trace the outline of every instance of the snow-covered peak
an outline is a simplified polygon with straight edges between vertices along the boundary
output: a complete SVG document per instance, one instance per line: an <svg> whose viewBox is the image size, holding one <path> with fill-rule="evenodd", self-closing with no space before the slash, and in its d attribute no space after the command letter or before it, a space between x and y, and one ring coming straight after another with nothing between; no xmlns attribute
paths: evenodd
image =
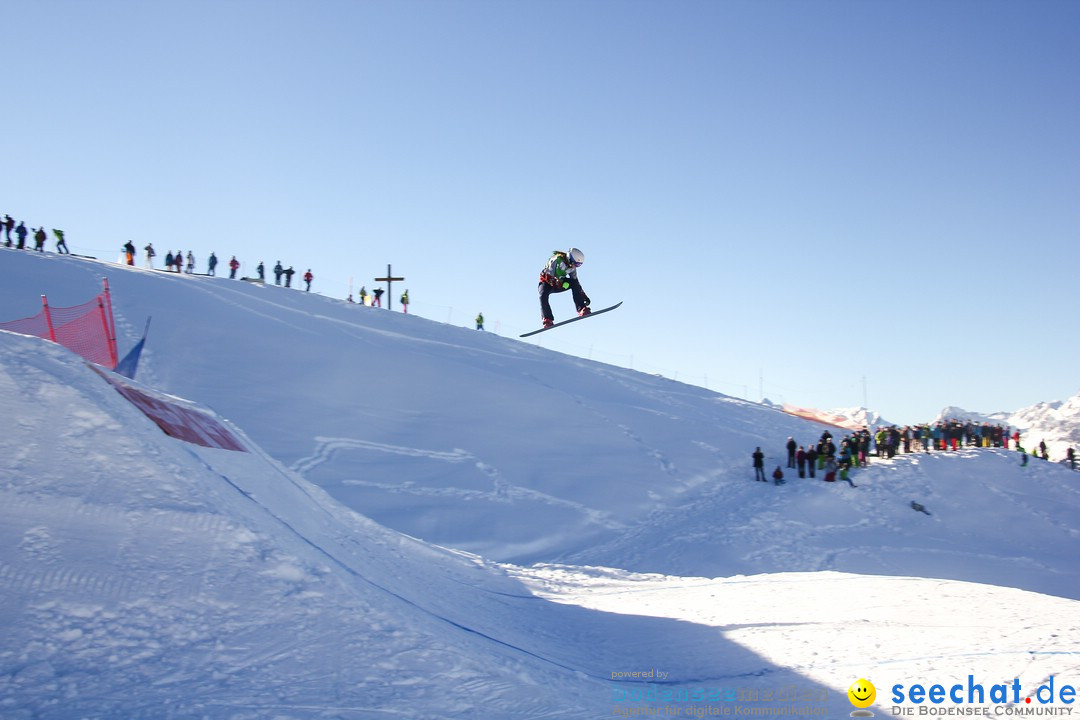
<svg viewBox="0 0 1080 720"><path fill-rule="evenodd" d="M1041 441L1046 443L1051 460L1063 461L1068 447L1080 452L1080 393L1062 401L1042 402L1011 412L979 413L956 407L947 407L940 412L936 420L955 420L979 423L1000 424L1020 432L1022 444L1029 449L1036 447Z"/></svg>

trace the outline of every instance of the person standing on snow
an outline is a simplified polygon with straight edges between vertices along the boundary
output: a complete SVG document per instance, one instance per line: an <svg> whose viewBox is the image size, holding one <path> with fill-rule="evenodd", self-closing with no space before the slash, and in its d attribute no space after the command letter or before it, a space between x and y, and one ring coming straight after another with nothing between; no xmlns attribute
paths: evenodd
<svg viewBox="0 0 1080 720"><path fill-rule="evenodd" d="M310 286L313 279L313 275L310 268L303 274L303 279L306 284L305 290L306 292L310 291Z"/></svg>
<svg viewBox="0 0 1080 720"><path fill-rule="evenodd" d="M208 276L216 276L216 266L218 262L216 254L212 251L208 259Z"/></svg>
<svg viewBox="0 0 1080 720"><path fill-rule="evenodd" d="M572 247L567 252L555 251L541 272L538 289L542 314L543 327L548 328L554 324L554 318L549 301L550 294L571 290L574 302L578 315L582 317L590 314L590 300L582 288L577 277L577 269L584 263L584 253L579 249Z"/></svg>
<svg viewBox="0 0 1080 720"><path fill-rule="evenodd" d="M234 254L231 258L229 264L230 272L229 279L236 279L236 274L240 266L240 262L236 258Z"/></svg>
<svg viewBox="0 0 1080 720"><path fill-rule="evenodd" d="M792 437L789 437L787 444L786 442L787 456L787 468L796 468L796 456L797 444Z"/></svg>
<svg viewBox="0 0 1080 720"><path fill-rule="evenodd" d="M484 318L482 313L479 313L476 319L476 329L482 331L484 330Z"/></svg>
<svg viewBox="0 0 1080 720"><path fill-rule="evenodd" d="M755 473L755 481L767 482L763 468L764 454L758 446L752 456L753 462L753 466Z"/></svg>
<svg viewBox="0 0 1080 720"><path fill-rule="evenodd" d="M407 310L409 302L409 295L407 289L402 295L400 299L401 303L403 307L403 313L407 314L408 310Z"/></svg>
<svg viewBox="0 0 1080 720"><path fill-rule="evenodd" d="M146 266L149 270L153 268L153 259L156 255L156 252L150 242L144 249L146 256Z"/></svg>

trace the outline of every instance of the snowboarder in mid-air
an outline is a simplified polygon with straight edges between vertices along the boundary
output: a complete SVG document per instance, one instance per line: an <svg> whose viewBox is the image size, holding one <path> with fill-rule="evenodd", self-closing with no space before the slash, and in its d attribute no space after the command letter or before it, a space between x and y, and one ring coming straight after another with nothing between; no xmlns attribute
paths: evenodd
<svg viewBox="0 0 1080 720"><path fill-rule="evenodd" d="M549 301L550 294L570 290L579 316L583 317L590 314L590 300L583 290L577 277L577 269L584 263L584 253L579 249L572 247L567 251L555 251L541 272L538 288L544 329L554 325L554 318Z"/></svg>

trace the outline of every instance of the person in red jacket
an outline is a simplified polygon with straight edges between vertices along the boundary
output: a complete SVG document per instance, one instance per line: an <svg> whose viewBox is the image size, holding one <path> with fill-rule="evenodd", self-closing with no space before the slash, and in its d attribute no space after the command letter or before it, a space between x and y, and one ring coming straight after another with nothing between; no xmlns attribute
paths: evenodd
<svg viewBox="0 0 1080 720"><path fill-rule="evenodd" d="M236 279L236 273L240 266L239 261L233 255L229 263L230 273L230 279Z"/></svg>
<svg viewBox="0 0 1080 720"><path fill-rule="evenodd" d="M310 286L313 279L313 275L309 267L303 276L303 280L305 281L306 285L305 291L310 291Z"/></svg>

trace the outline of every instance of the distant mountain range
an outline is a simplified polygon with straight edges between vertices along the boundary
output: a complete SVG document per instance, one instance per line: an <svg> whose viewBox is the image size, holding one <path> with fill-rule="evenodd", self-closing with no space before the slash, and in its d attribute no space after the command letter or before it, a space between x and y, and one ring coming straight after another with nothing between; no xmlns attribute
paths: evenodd
<svg viewBox="0 0 1080 720"><path fill-rule="evenodd" d="M967 410L956 406L948 406L941 410L932 422L943 420L960 420L981 423L1002 424L1020 432L1022 445L1030 450L1042 442L1046 442L1051 461L1063 461L1070 446L1080 451L1080 393L1064 401L1043 402L1012 412L985 413ZM855 429L866 427L890 426L894 424L877 413L864 407L842 408L822 410L795 407L788 405L781 406L766 400L763 404L782 409L786 412L844 428Z"/></svg>

